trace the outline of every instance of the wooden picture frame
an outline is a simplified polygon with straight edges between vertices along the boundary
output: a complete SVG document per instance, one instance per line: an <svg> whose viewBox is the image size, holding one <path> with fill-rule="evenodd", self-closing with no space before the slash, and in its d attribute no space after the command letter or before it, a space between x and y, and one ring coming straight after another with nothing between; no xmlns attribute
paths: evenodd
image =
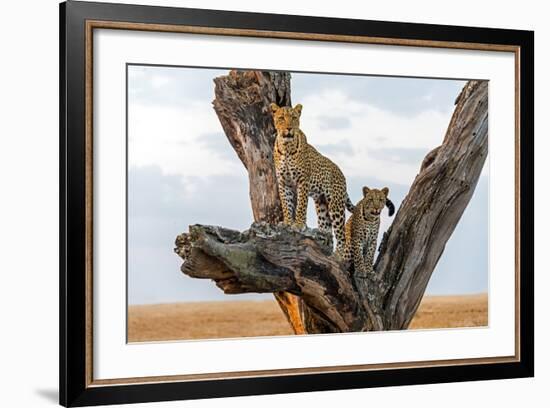
<svg viewBox="0 0 550 408"><path fill-rule="evenodd" d="M372 21L145 6L69 1L60 5L60 332L60 403L65 406L81 406L312 391L526 377L534 376L534 126L534 33L529 31ZM93 157L93 31L102 28L120 30L194 34L220 36L331 42L338 44L372 44L393 46L512 52L515 56L515 180L509 182L515 186L515 354L508 356L344 366L308 367L280 370L271 370L97 380L93 374L94 337L92 320L93 292Z"/></svg>

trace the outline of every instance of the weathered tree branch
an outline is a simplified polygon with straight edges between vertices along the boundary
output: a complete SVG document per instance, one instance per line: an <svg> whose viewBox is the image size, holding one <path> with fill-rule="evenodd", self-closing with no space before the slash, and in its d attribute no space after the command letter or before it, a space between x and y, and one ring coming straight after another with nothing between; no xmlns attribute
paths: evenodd
<svg viewBox="0 0 550 408"><path fill-rule="evenodd" d="M260 108L253 121L263 127L248 134L242 129L252 129L246 112L237 115L235 119L221 119L232 115L214 103L228 137L248 169L251 185L251 199L256 220L266 222L253 224L249 230L242 233L212 226L191 226L189 234L181 234L176 241L176 250L186 261L182 267L184 273L197 278L212 279L226 293L260 292L265 293L290 293L303 301L301 319L308 333L398 329L406 328L414 316L432 273L449 239L473 194L488 152L488 84L484 81L469 81L457 99L456 107L442 144L427 155L391 226L385 234L375 268L375 275L365 279L357 278L331 254L330 238L314 229L299 232L277 224L280 219L280 205L276 196L276 182L272 168L268 171L271 155L266 153L258 159L257 152L273 145L267 141L253 141L260 133L262 138L273 137L267 113ZM266 73L257 73L249 86L246 75L235 73L243 83L236 80L235 87L249 96L266 77ZM217 100L231 97L218 91L220 78L216 78ZM247 99L241 94L234 102ZM266 196L256 200L255 194ZM265 178L256 184L258 176ZM255 159L262 170L257 170ZM252 192L257 188L268 190Z"/></svg>
<svg viewBox="0 0 550 408"><path fill-rule="evenodd" d="M182 265L182 271L191 277L213 279L220 288L227 294L255 292L270 293L281 291L288 292L300 297L326 321L334 332L351 331L362 331L365 320L359 300L351 282L349 275L332 256L332 238L315 229L299 232L282 225L274 226L264 223L252 225L250 229L242 233L220 227L195 225L190 227L189 238L193 244L188 260Z"/></svg>

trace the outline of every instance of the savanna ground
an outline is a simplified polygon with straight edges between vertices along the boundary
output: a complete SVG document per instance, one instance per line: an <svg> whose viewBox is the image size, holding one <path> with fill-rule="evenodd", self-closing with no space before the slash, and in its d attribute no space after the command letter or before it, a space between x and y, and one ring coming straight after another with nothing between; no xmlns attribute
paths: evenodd
<svg viewBox="0 0 550 408"><path fill-rule="evenodd" d="M275 301L267 300L265 301L238 301L181 303L129 306L128 311L128 342L195 339L230 338L241 337L291 335L292 331ZM449 296L425 296L411 324L410 329L426 329L488 326L488 298L486 293L477 295Z"/></svg>

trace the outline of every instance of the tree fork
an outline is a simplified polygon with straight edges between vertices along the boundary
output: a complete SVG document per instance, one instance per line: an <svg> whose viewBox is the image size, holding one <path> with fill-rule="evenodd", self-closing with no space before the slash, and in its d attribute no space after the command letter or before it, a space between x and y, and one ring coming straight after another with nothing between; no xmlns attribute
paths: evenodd
<svg viewBox="0 0 550 408"><path fill-rule="evenodd" d="M431 275L449 239L473 194L488 153L488 83L484 81L469 81L457 98L455 109L442 144L427 155L380 246L374 276L358 278L332 254L332 238L314 229L299 231L279 224L282 218L272 157L272 150L275 134L268 107L272 101L284 106L290 104L290 74L253 71L241 72L233 71L227 76L216 78L216 97L214 107L230 142L248 170L251 202L256 222L245 232L232 231L221 227L196 225L190 227L190 233L177 236L176 251L185 261L181 270L189 276L212 280L227 294L255 292L274 294L295 332L317 333L403 329L407 328L419 305Z"/></svg>

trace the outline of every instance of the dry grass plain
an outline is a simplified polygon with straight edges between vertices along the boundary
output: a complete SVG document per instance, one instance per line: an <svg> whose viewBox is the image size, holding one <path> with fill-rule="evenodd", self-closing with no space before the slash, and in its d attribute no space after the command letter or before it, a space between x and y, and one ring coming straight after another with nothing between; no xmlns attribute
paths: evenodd
<svg viewBox="0 0 550 408"><path fill-rule="evenodd" d="M275 301L266 301L241 301L181 303L129 306L128 311L128 341L133 342L200 339L290 335L292 334L283 314ZM488 301L487 294L461 296L426 296L422 301L418 311L411 324L410 329L424 329L486 326L488 321Z"/></svg>

